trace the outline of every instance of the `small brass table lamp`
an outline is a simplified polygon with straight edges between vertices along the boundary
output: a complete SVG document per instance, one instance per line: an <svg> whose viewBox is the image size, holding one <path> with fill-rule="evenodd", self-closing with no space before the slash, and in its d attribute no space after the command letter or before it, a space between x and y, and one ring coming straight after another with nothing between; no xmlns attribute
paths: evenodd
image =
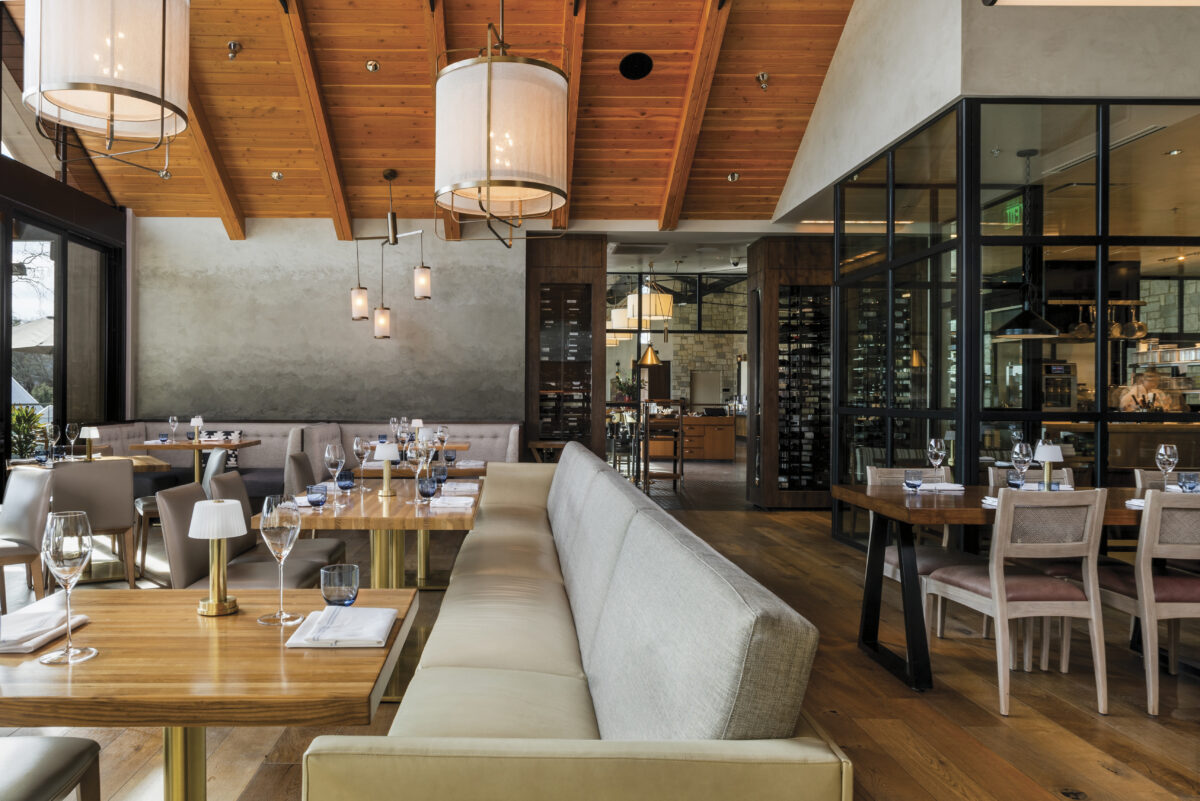
<svg viewBox="0 0 1200 801"><path fill-rule="evenodd" d="M379 443L375 449L375 459L383 462L383 479L381 487L377 495L382 498L395 497L396 493L391 486L391 462L400 460L401 456L397 443Z"/></svg>
<svg viewBox="0 0 1200 801"><path fill-rule="evenodd" d="M1059 463L1064 461L1061 446L1047 441L1039 441L1033 458L1042 464L1044 472L1042 491L1051 491L1052 463Z"/></svg>
<svg viewBox="0 0 1200 801"><path fill-rule="evenodd" d="M85 462L91 462L94 460L93 451L93 441L100 439L100 434L97 427L89 426L85 426L81 428L79 437L85 440L86 448Z"/></svg>
<svg viewBox="0 0 1200 801"><path fill-rule="evenodd" d="M199 601L198 614L205 616L220 616L233 614L238 611L237 599L227 595L227 539L244 535L247 531L241 505L236 502L221 500L209 500L195 503L188 534L190 538L209 540L210 556L209 598Z"/></svg>

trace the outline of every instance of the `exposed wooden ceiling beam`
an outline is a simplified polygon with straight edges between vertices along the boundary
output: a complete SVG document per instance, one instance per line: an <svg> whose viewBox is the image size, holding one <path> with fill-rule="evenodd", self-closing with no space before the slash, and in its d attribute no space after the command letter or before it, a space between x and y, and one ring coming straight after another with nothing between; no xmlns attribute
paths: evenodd
<svg viewBox="0 0 1200 801"><path fill-rule="evenodd" d="M284 38L288 48L302 98L308 101L302 103L320 156L322 170L332 204L332 216L338 239L351 240L353 235L346 192L334 149L329 118L321 96L321 89L316 65L303 17L303 3L299 0L290 0L281 16L284 30Z"/></svg>
<svg viewBox="0 0 1200 801"><path fill-rule="evenodd" d="M584 33L586 14L586 0L565 0L564 5L563 40L564 47L562 68L568 77L567 144L567 202L553 213L552 226L556 229L567 229L571 196L571 179L573 174L574 148L580 93L580 81L584 43Z"/></svg>
<svg viewBox="0 0 1200 801"><path fill-rule="evenodd" d="M693 58L682 117L675 141L668 178L668 183L659 217L659 230L673 230L678 223L713 79L732 2L728 0L706 0Z"/></svg>
<svg viewBox="0 0 1200 801"><path fill-rule="evenodd" d="M423 13L429 50L430 70L430 86L436 108L436 77L440 67L439 58L447 49L444 8L444 0L429 0L428 7ZM448 240L461 240L461 230L459 224L448 211L435 207L436 213L443 223L444 237Z"/></svg>
<svg viewBox="0 0 1200 801"><path fill-rule="evenodd" d="M194 145L196 157L201 166L204 179L209 191L217 205L222 222L231 240L245 240L245 216L215 142L205 109L194 83L189 86L189 117L187 131Z"/></svg>

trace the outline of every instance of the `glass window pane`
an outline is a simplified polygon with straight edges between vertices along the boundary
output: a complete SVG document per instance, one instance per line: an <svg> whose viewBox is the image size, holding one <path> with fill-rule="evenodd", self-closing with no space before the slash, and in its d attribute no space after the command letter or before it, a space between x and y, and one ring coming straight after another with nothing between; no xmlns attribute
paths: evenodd
<svg viewBox="0 0 1200 801"><path fill-rule="evenodd" d="M887 249L887 157L881 157L853 175L842 183L842 231L840 264L843 275L884 261L888 258Z"/></svg>
<svg viewBox="0 0 1200 801"><path fill-rule="evenodd" d="M841 323L846 350L846 371L843 376L843 403L848 406L867 407L882 407L886 405L887 342L888 328L886 317L887 309L887 290L885 276L874 276L866 281L843 289Z"/></svg>
<svg viewBox="0 0 1200 801"><path fill-rule="evenodd" d="M1096 108L1090 105L1012 104L989 104L982 105L980 146L982 235L1095 235L1096 181Z"/></svg>
<svg viewBox="0 0 1200 801"><path fill-rule="evenodd" d="M1110 159L1109 226L1111 235L1150 236L1195 236L1200 229L1200 141L1200 106L1115 105L1110 108Z"/></svg>
<svg viewBox="0 0 1200 801"><path fill-rule="evenodd" d="M1179 461L1175 470L1200 470L1200 424L1114 422L1108 424L1108 479L1111 486L1135 486L1134 469L1151 470L1154 477L1161 478L1156 462L1156 453L1159 445L1164 443L1175 444L1179 454Z"/></svg>
<svg viewBox="0 0 1200 801"><path fill-rule="evenodd" d="M1053 469L1070 468L1075 487L1096 486L1096 449L1095 424L1090 422L1033 422L1029 423L990 421L981 422L980 461L977 482L988 485L988 467L997 467L1005 471L1011 468L1010 456L1013 444L1019 437L1034 447L1039 439L1049 439L1062 446L1065 460L1063 464L1055 464ZM1026 476L1026 481L1042 481L1041 467L1032 466Z"/></svg>
<svg viewBox="0 0 1200 801"><path fill-rule="evenodd" d="M642 315L648 314L650 303L646 295L655 294L665 294L671 297L671 316L669 320L643 320L643 329L660 332L668 325L670 331L695 331L697 327L698 309L698 280L696 275L664 275L658 272L652 276L648 273L643 276L642 297Z"/></svg>
<svg viewBox="0 0 1200 801"><path fill-rule="evenodd" d="M638 346L635 335L630 334L628 339L613 342L611 334L606 339L606 369L607 381L606 402L635 403L639 398L638 388L633 382L634 373L633 364L638 356Z"/></svg>
<svg viewBox="0 0 1200 801"><path fill-rule="evenodd" d="M957 310L958 302L956 261L957 253L952 251L895 270L895 292L893 329L894 357L894 407L899 408L926 409L947 409L955 407L957 395Z"/></svg>
<svg viewBox="0 0 1200 801"><path fill-rule="evenodd" d="M12 434L9 451L13 457L28 457L33 455L41 426L53 421L55 370L55 296L57 263L61 257L62 240L58 235L31 225L13 222L11 294L12 360Z"/></svg>
<svg viewBox="0 0 1200 801"><path fill-rule="evenodd" d="M894 156L895 186L895 228L894 259L926 249L954 238L957 231L957 112L951 112L896 148Z"/></svg>
<svg viewBox="0 0 1200 801"><path fill-rule="evenodd" d="M636 319L627 315L628 303L628 296L637 294L638 288L638 273L608 273L607 278L606 309L608 327L613 329L613 312L616 311L626 315L627 319L626 324L630 330L636 329Z"/></svg>
<svg viewBox="0 0 1200 801"><path fill-rule="evenodd" d="M105 310L107 304L106 255L102 251L70 241L68 248L66 351L66 416L68 420L83 423L97 423L106 421L105 396L105 353L106 349Z"/></svg>
<svg viewBox="0 0 1200 801"><path fill-rule="evenodd" d="M704 330L723 330L744 331L747 327L747 278L743 275L701 276L702 300L702 326Z"/></svg>
<svg viewBox="0 0 1200 801"><path fill-rule="evenodd" d="M1096 249L1091 247L1046 248L1032 247L984 247L982 259L982 339L983 401L985 409L1012 409L1054 411L1092 411L1095 407L1095 337L1091 318L1095 302ZM1030 309L1058 329L1059 335L1049 339L1012 339L1000 335L1000 330L1022 310L1028 292Z"/></svg>
<svg viewBox="0 0 1200 801"><path fill-rule="evenodd" d="M943 466L955 467L955 449L956 439L955 424L954 420L897 418L893 420L893 455L892 466L913 468L931 467L927 453L929 441L934 438L941 438L946 442L947 452Z"/></svg>

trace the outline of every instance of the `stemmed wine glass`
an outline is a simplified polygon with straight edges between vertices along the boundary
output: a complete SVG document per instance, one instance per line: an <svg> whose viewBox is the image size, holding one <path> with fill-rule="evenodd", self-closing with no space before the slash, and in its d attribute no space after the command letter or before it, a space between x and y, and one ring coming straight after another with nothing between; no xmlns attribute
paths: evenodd
<svg viewBox="0 0 1200 801"><path fill-rule="evenodd" d="M367 440L362 437L355 437L353 444L353 452L360 464L360 469L365 470L365 462L371 451ZM359 482L360 495L364 493L366 489L365 480Z"/></svg>
<svg viewBox="0 0 1200 801"><path fill-rule="evenodd" d="M1024 487L1025 475L1033 460L1033 452L1029 443L1022 441L1016 441L1012 449L1011 460L1013 466L1019 477L1020 486Z"/></svg>
<svg viewBox="0 0 1200 801"><path fill-rule="evenodd" d="M1158 468L1162 473L1164 490L1166 489L1168 474L1175 468L1178 463L1179 459L1177 448L1174 444L1164 443L1159 445L1156 454L1156 464Z"/></svg>
<svg viewBox="0 0 1200 801"><path fill-rule="evenodd" d="M420 474L421 470L424 465L424 451L418 440L408 444L404 452L408 465L413 472L414 484L414 497L412 503L419 503L419 492Z"/></svg>
<svg viewBox="0 0 1200 801"><path fill-rule="evenodd" d="M444 457L446 443L448 439L448 426L444 425L438 425L435 432L435 437L439 446L438 451Z"/></svg>
<svg viewBox="0 0 1200 801"><path fill-rule="evenodd" d="M939 438L933 438L929 440L927 448L927 454L929 461L935 470L940 469L947 452L945 441ZM938 488L934 486L935 492Z"/></svg>
<svg viewBox="0 0 1200 801"><path fill-rule="evenodd" d="M338 475L344 466L346 460L346 456L343 445L331 443L326 445L324 453L324 464L331 475L331 479L336 486Z"/></svg>
<svg viewBox="0 0 1200 801"><path fill-rule="evenodd" d="M80 428L78 423L68 423L66 427L66 435L70 444L70 460L74 461L74 450L75 442L80 432Z"/></svg>
<svg viewBox="0 0 1200 801"><path fill-rule="evenodd" d="M96 648L75 648L72 641L71 628L71 592L89 561L92 553L92 535L90 523L86 513L81 511L51 512L48 517L42 544L42 557L50 572L64 589L67 626L67 641L65 647L42 656L38 662L49 665L69 665L85 661L97 655Z"/></svg>
<svg viewBox="0 0 1200 801"><path fill-rule="evenodd" d="M51 461L54 461L58 443L61 437L61 432L60 427L56 424L51 423L47 427L47 436L50 442L50 452L49 456Z"/></svg>
<svg viewBox="0 0 1200 801"><path fill-rule="evenodd" d="M389 426L392 436L393 441L397 441L397 435L399 431L399 421L397 417L394 416L389 419Z"/></svg>
<svg viewBox="0 0 1200 801"><path fill-rule="evenodd" d="M179 424L178 416L172 414L168 419L168 423L171 433L170 442L174 443L176 440L175 433Z"/></svg>
<svg viewBox="0 0 1200 801"><path fill-rule="evenodd" d="M277 612L259 617L258 623L270 626L293 626L303 621L304 615L286 612L283 607L283 577L284 563L294 545L300 530L300 513L295 504L283 496L273 495L265 499L260 522L260 533L268 548L277 561L279 572L279 608Z"/></svg>

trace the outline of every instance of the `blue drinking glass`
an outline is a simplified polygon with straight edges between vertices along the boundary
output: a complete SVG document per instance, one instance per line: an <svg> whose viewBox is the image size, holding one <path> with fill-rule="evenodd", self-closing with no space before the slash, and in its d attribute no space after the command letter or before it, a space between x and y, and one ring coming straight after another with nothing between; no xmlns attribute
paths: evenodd
<svg viewBox="0 0 1200 801"><path fill-rule="evenodd" d="M328 605L350 606L355 602L359 589L359 569L357 565L351 564L336 564L322 567L320 573L320 586L323 597Z"/></svg>
<svg viewBox="0 0 1200 801"><path fill-rule="evenodd" d="M40 448L34 452L34 458L38 464L43 465L47 462L48 455L45 449Z"/></svg>
<svg viewBox="0 0 1200 801"><path fill-rule="evenodd" d="M921 470L906 470L904 474L904 485L907 490L911 492L917 492L923 483L923 474Z"/></svg>
<svg viewBox="0 0 1200 801"><path fill-rule="evenodd" d="M1200 472L1180 472L1178 478L1178 482L1181 489L1184 493L1195 493L1200 491Z"/></svg>
<svg viewBox="0 0 1200 801"><path fill-rule="evenodd" d="M158 438L159 438L159 442L163 444L167 443L169 435L166 433L159 433Z"/></svg>
<svg viewBox="0 0 1200 801"><path fill-rule="evenodd" d="M387 441L387 435L385 434L380 434L382 435L378 435L378 442L381 443L386 443Z"/></svg>
<svg viewBox="0 0 1200 801"><path fill-rule="evenodd" d="M1010 488L1017 489L1022 489L1024 485L1024 476L1020 471L1014 470L1007 470L1007 483Z"/></svg>
<svg viewBox="0 0 1200 801"><path fill-rule="evenodd" d="M457 452L452 449L445 449L444 452L445 460L449 467L453 467L456 461L457 457Z"/></svg>
<svg viewBox="0 0 1200 801"><path fill-rule="evenodd" d="M338 473L336 481L338 489L347 492L347 493L355 487L355 481L353 471L344 469Z"/></svg>
<svg viewBox="0 0 1200 801"><path fill-rule="evenodd" d="M188 441L194 441L195 439L195 432L193 431L189 431L186 433L186 437Z"/></svg>
<svg viewBox="0 0 1200 801"><path fill-rule="evenodd" d="M447 480L448 474L448 469L445 463L440 463L433 466L432 469L433 476L438 486L442 485Z"/></svg>
<svg viewBox="0 0 1200 801"><path fill-rule="evenodd" d="M307 499L310 505L320 513L321 509L325 504L327 497L327 489L324 484L307 486Z"/></svg>
<svg viewBox="0 0 1200 801"><path fill-rule="evenodd" d="M438 486L437 480L432 477L422 477L417 480L417 486L420 497L419 503L428 504L430 499L436 494Z"/></svg>

